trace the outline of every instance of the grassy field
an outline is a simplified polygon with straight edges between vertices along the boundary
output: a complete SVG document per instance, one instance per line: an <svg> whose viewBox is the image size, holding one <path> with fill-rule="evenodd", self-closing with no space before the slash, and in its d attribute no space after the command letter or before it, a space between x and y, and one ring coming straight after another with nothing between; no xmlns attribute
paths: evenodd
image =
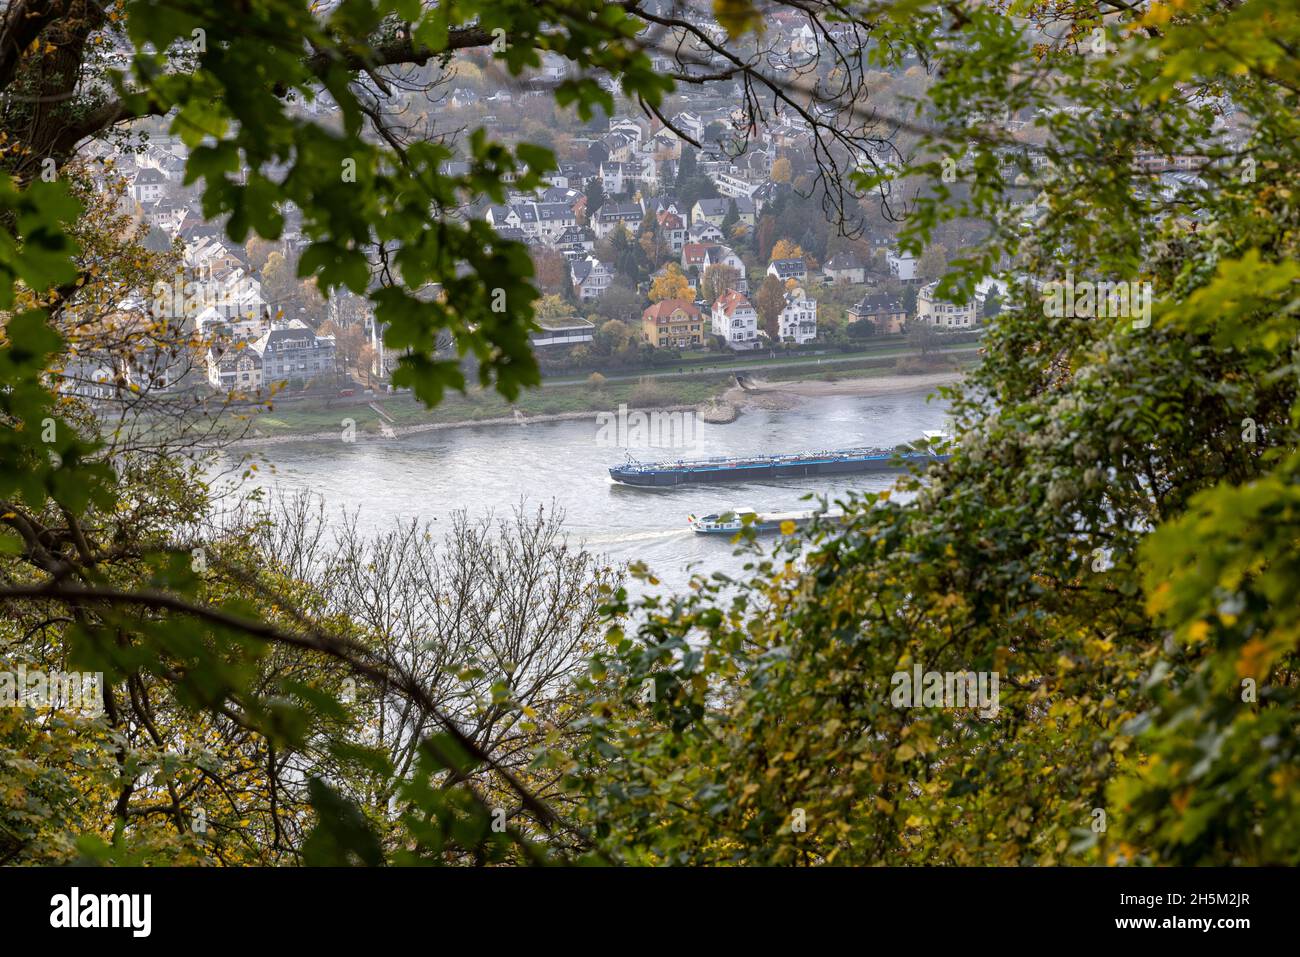
<svg viewBox="0 0 1300 957"><path fill-rule="evenodd" d="M474 389L467 395L449 394L435 410L426 409L409 395L377 397L374 403L386 413L386 420L366 404L339 405L329 410L286 403L254 416L252 437L341 431L343 419L352 419L358 432L379 435L382 422L395 427L435 423L466 423L512 417L516 409L525 416L614 411L623 403L636 407L696 404L723 392L732 381L729 376L715 374L647 383L631 381L610 382L597 389L587 384L548 387L525 391L513 406L497 393Z"/></svg>

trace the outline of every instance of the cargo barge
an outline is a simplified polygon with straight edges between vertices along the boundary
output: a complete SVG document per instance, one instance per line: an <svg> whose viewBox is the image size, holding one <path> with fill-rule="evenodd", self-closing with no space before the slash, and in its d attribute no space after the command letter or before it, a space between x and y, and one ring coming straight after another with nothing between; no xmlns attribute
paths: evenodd
<svg viewBox="0 0 1300 957"><path fill-rule="evenodd" d="M700 482L736 482L897 470L948 459L947 455L924 451L871 448L803 452L768 456L726 457L647 464L629 459L625 464L608 468L611 479L624 484L643 487L667 487Z"/></svg>

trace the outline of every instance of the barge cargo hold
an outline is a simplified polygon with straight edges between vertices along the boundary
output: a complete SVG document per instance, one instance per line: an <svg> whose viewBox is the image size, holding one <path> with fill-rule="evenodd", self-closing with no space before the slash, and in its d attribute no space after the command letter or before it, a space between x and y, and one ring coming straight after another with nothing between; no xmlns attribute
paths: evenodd
<svg viewBox="0 0 1300 957"><path fill-rule="evenodd" d="M631 461L608 469L611 479L624 484L643 487L667 487L700 482L736 482L907 469L912 465L946 460L948 456L928 451L901 451L875 448L850 449L806 452L769 456L727 457L646 464Z"/></svg>

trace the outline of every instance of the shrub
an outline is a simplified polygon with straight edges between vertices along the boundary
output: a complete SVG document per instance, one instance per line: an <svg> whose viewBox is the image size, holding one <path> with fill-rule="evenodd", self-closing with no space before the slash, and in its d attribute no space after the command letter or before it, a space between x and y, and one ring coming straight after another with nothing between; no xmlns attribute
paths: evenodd
<svg viewBox="0 0 1300 957"><path fill-rule="evenodd" d="M648 407L669 405L672 401L672 395L666 390L651 380L642 379L632 390L627 403L631 407Z"/></svg>

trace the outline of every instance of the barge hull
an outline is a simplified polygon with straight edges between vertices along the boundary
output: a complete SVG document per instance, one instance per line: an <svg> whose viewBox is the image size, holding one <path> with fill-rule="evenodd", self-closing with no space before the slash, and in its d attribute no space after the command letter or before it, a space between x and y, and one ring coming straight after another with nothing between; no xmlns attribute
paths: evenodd
<svg viewBox="0 0 1300 957"><path fill-rule="evenodd" d="M902 463L896 463L893 456L847 460L833 460L806 462L755 463L751 465L714 467L699 465L681 469L666 468L657 470L643 468L637 469L615 467L608 469L612 478L624 484L643 487L667 487L704 482L738 482L780 478L796 478L884 471L901 471L910 463L920 461L942 461L946 456L922 455L904 456Z"/></svg>

